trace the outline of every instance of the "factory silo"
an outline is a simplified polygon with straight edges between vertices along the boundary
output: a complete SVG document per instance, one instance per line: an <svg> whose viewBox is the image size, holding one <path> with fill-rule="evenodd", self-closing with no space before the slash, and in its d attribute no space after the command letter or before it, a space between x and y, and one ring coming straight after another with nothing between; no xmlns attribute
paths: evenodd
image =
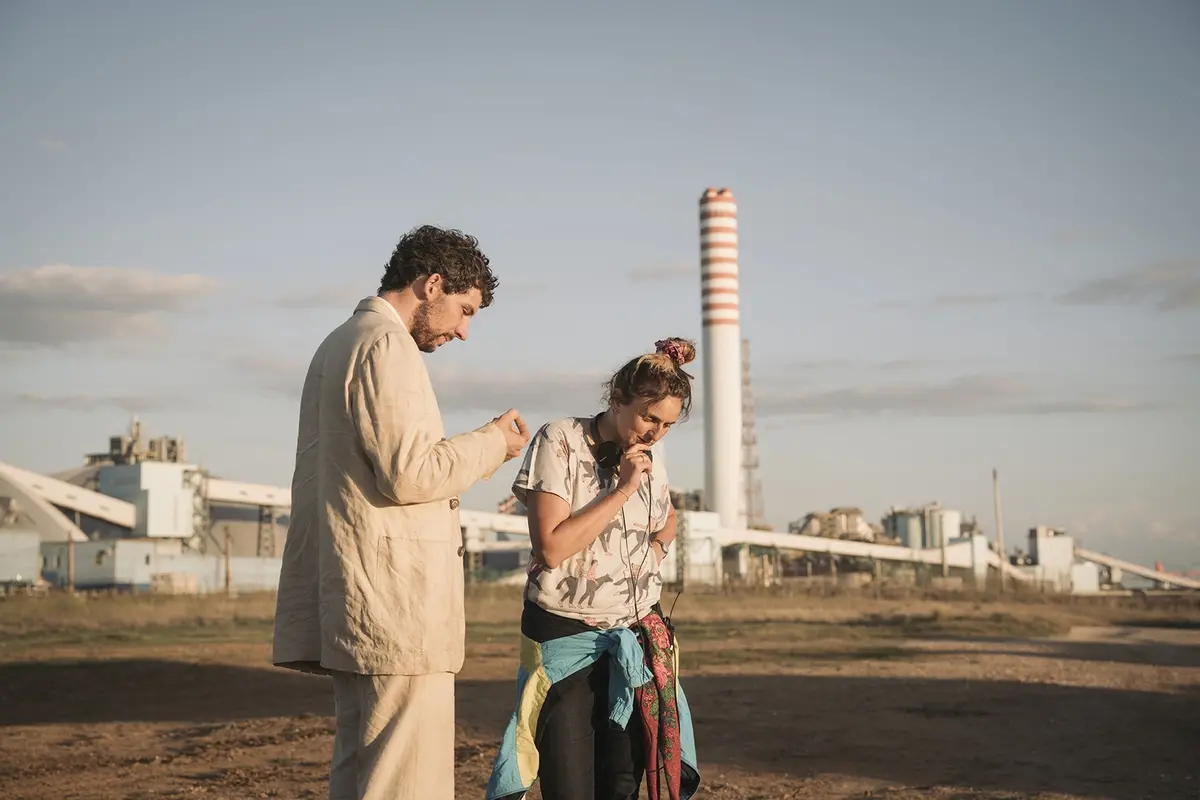
<svg viewBox="0 0 1200 800"><path fill-rule="evenodd" d="M939 508L933 512L936 544L932 546L940 546L944 543L948 543L960 537L962 524L962 513L958 510Z"/></svg>
<svg viewBox="0 0 1200 800"><path fill-rule="evenodd" d="M909 511L898 511L895 517L896 534L902 546L914 549L922 549L924 536L923 515Z"/></svg>

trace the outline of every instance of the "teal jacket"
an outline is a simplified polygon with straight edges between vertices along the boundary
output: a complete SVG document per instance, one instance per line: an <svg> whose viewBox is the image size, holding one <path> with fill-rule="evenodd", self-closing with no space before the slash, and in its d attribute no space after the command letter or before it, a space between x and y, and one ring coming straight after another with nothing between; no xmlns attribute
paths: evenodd
<svg viewBox="0 0 1200 800"><path fill-rule="evenodd" d="M652 674L644 662L641 646L632 630L591 631L540 643L522 635L520 661L517 678L517 706L507 726L495 760L485 800L520 799L530 790L538 775L539 756L535 741L538 720L550 687L557 682L595 663L605 652L612 655L609 692L611 710L609 720L624 729L635 710L634 690L652 679ZM677 681L677 702L679 714L682 772L681 800L693 797L700 782L691 717L684 691Z"/></svg>

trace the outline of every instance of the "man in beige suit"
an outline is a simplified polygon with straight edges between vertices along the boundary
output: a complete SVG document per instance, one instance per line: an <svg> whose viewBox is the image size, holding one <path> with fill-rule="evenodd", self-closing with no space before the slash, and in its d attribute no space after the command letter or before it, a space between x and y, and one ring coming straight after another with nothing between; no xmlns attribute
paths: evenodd
<svg viewBox="0 0 1200 800"><path fill-rule="evenodd" d="M438 405L421 356L456 338L465 340L473 316L492 302L496 281L474 237L425 225L406 234L393 252L377 295L360 301L352 316L326 337L310 363L301 396L291 521L284 551L275 619L273 664L333 676L336 717L329 795L332 800L452 800L454 793L454 677L464 662L463 552L457 496L522 451L529 433L515 409L470 432L446 438Z"/></svg>

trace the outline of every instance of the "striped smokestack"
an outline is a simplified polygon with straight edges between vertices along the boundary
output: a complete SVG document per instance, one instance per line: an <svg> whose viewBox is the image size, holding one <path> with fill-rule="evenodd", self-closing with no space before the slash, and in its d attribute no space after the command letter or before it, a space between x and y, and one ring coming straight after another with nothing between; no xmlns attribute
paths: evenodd
<svg viewBox="0 0 1200 800"><path fill-rule="evenodd" d="M728 189L708 188L700 198L701 286L705 391L706 495L708 507L719 515L723 527L740 529L745 527L742 497L742 399L741 344L738 295L738 245L736 200Z"/></svg>

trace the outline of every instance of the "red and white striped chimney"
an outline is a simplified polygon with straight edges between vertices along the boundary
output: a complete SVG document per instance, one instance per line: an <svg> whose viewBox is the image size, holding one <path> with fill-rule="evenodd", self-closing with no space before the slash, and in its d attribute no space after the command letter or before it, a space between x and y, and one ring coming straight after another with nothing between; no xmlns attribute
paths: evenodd
<svg viewBox="0 0 1200 800"><path fill-rule="evenodd" d="M738 244L736 200L729 189L707 188L700 199L700 227L701 285L705 400L706 496L708 507L719 515L722 527L740 529L745 527L742 481L742 404L741 343L738 294Z"/></svg>

